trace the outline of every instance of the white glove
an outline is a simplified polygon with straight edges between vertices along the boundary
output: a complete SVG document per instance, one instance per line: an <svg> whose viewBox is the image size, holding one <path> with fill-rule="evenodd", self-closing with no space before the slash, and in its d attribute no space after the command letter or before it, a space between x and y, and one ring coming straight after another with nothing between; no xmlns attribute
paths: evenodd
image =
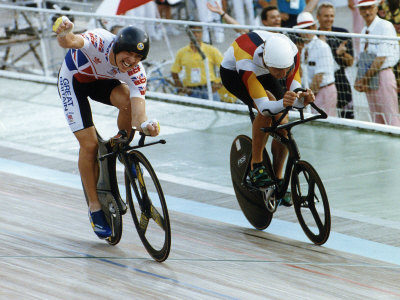
<svg viewBox="0 0 400 300"><path fill-rule="evenodd" d="M298 109L303 109L305 107L304 102L304 97L300 97L302 98L296 98L296 100L294 102L292 107Z"/></svg>
<svg viewBox="0 0 400 300"><path fill-rule="evenodd" d="M57 34L59 35L57 36L63 37L67 35L67 34L73 30L74 25L66 16L62 16L58 18L57 19L54 23L52 28L54 32L58 32L57 31L59 27L62 23L66 23L68 22L72 24L73 25L69 28Z"/></svg>
<svg viewBox="0 0 400 300"><path fill-rule="evenodd" d="M153 120L148 120L144 122L141 124L141 128L144 134L146 135L150 135L150 132L148 128L147 129L147 125L152 124L150 125L157 126L159 131L160 131L160 126L159 122L155 119L151 119Z"/></svg>

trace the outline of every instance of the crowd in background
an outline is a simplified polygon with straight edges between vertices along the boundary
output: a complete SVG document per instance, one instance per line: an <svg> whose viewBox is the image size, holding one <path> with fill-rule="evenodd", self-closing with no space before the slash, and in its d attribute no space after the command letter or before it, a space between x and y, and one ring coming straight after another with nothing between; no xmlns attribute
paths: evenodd
<svg viewBox="0 0 400 300"><path fill-rule="evenodd" d="M378 123L400 126L398 106L400 102L400 73L398 47L391 48L390 40L380 46L372 40L311 34L289 34L290 38L295 42L301 52L302 68L302 80L304 85L311 88L317 96L316 102L332 116L354 119L353 104L353 90L365 93L373 120ZM349 33L347 29L335 26L335 1L303 0L185 0L155 0L137 9L133 14L150 17L173 18L172 11L184 11L186 20L243 25L252 25L274 27L283 27ZM203 61L205 52L208 59L212 87L213 99L230 102L231 96L225 97L227 91L220 86L217 70L224 54L212 45L224 42L225 38L223 28L196 28L196 39L189 41L188 45L179 50L171 70L172 75L179 94L203 98L209 98L209 90L206 84L206 69ZM382 35L400 35L400 9L398 0L348 0L347 6L353 17L352 32ZM368 26L377 27L368 23L371 7L375 7L378 18L390 21L377 26L386 30L375 29L374 33L368 32ZM162 39L162 31L156 29L156 25L146 28L153 39L158 40ZM346 68L355 65L358 69L355 82L351 83L346 72ZM175 27L170 25L167 29L167 34L176 35L180 34ZM249 30L237 29L238 34L245 34ZM383 62L378 63L378 58L383 55ZM178 19L183 13L174 13ZM179 72L183 73L181 81ZM366 68L363 64L369 64Z"/></svg>
<svg viewBox="0 0 400 300"><path fill-rule="evenodd" d="M303 85L312 89L316 96L316 101L329 115L354 119L354 98L357 93L364 93L371 113L371 120L378 123L400 126L399 110L400 100L400 79L399 42L392 40L378 40L329 35L325 32L349 33L349 29L354 33L400 37L400 0L220 0L152 0L124 14L128 16L182 20L239 25L266 26L271 30L281 27L324 31L320 34L300 33L286 33L297 46L301 57L301 72ZM168 74L171 78L178 94L199 98L228 102L240 102L222 86L218 70L223 57L223 49L217 44L233 42L232 35L226 37L224 27L191 27L187 45L172 53L175 57ZM160 41L166 36L170 37L188 34L176 25L153 22L145 22L143 26L152 41ZM346 5L352 16L352 27L347 24L347 29L335 24L336 5ZM111 21L106 28L116 33L122 26L113 26ZM235 29L238 36L250 31L246 29ZM353 78L349 77L349 67L357 71ZM207 78L212 81L209 85Z"/></svg>

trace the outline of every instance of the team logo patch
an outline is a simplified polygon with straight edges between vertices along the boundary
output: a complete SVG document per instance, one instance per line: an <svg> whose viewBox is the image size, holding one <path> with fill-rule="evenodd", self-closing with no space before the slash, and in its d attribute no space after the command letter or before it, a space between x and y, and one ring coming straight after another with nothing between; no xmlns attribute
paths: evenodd
<svg viewBox="0 0 400 300"><path fill-rule="evenodd" d="M238 163L237 164L239 168L242 164L246 162L246 155L244 155L238 159Z"/></svg>
<svg viewBox="0 0 400 300"><path fill-rule="evenodd" d="M144 44L140 42L140 43L137 44L137 49L141 51L142 50L144 49Z"/></svg>

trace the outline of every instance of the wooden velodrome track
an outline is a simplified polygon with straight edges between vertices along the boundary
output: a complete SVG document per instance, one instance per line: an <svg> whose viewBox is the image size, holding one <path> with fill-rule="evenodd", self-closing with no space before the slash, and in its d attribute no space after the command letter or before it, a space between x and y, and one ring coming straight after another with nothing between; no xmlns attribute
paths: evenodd
<svg viewBox="0 0 400 300"><path fill-rule="evenodd" d="M264 231L253 230L240 211L231 187L229 169L229 151L233 137L250 132L248 117L226 113L148 101L148 114L159 118L167 144L154 146L144 150L159 175L169 206L172 231L172 249L167 261L160 264L151 259L140 242L129 215L124 215L124 234L118 246L111 246L96 238L90 227L76 164L77 144L66 125L55 87L4 79L0 79L0 251L0 299L373 299L400 299L400 258L399 157L400 145L398 137L320 126L304 126L294 130L303 158L311 162L321 175L329 196L332 214L332 231L329 241L323 246L314 246L306 238L297 222L292 208L279 208L269 228ZM105 136L113 134L115 126L115 111L93 105L96 125Z"/></svg>

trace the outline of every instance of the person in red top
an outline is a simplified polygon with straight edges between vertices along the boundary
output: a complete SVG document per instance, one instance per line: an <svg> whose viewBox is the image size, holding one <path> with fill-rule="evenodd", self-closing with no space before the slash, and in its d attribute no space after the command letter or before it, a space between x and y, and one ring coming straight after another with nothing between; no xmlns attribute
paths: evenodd
<svg viewBox="0 0 400 300"><path fill-rule="evenodd" d="M253 122L252 135L252 151L251 170L249 175L253 185L260 187L270 184L270 179L262 163L262 153L267 141L268 134L259 129L270 125L273 118L277 119L286 107L302 108L315 100L313 92L309 89L302 91L299 68L300 60L296 45L286 35L264 31L252 31L237 38L225 53L220 69L220 73L222 81L227 90L248 105L250 109L256 108L258 113ZM272 150L274 166L274 170L278 178L282 178L283 167L287 154L287 149L282 145L274 140L272 144ZM287 123L288 119L286 117L281 123ZM285 88L281 84L282 79L286 84Z"/></svg>

